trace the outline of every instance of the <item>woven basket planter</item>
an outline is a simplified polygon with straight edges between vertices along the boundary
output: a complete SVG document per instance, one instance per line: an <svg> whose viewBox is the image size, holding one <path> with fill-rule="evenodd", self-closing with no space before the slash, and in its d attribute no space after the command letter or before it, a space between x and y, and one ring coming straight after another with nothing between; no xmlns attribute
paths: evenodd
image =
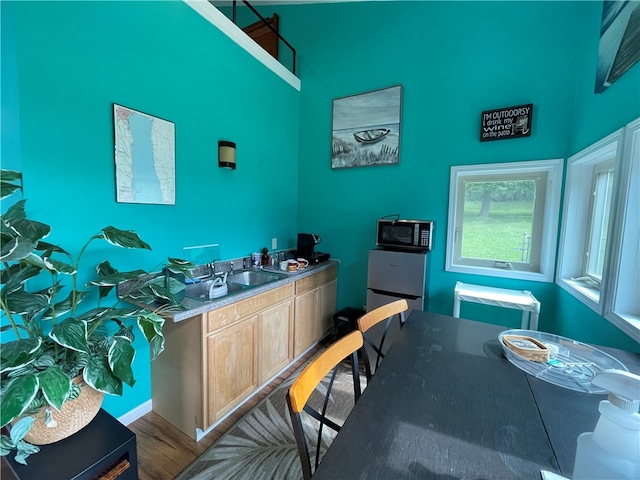
<svg viewBox="0 0 640 480"><path fill-rule="evenodd" d="M54 443L70 436L77 432L90 423L100 410L103 400L104 394L87 385L83 380L82 376L78 376L71 381L80 386L81 391L78 397L72 400L67 400L59 412L50 406L43 407L34 415L35 419L30 430L24 438L25 441L35 445L42 445ZM51 420L46 424L47 416Z"/></svg>

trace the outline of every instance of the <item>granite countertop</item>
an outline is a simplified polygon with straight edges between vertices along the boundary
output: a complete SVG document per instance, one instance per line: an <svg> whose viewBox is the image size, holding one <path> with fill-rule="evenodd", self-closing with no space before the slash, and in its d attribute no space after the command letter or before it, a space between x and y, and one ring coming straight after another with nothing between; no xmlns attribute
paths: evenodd
<svg viewBox="0 0 640 480"><path fill-rule="evenodd" d="M330 268L335 267L339 264L339 260L331 259L319 264L294 272L289 272L273 270L265 267L265 271L272 272L277 272L284 275L282 279L248 289L239 291L216 299L206 300L201 301L185 297L182 303L186 310L167 311L162 312L162 316L175 322L179 322L193 317L257 295L293 282Z"/></svg>

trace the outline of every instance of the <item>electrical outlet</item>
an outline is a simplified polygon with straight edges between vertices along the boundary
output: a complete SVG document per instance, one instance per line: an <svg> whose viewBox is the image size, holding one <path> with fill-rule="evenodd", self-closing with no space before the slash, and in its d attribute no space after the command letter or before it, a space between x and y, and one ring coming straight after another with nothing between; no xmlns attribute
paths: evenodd
<svg viewBox="0 0 640 480"><path fill-rule="evenodd" d="M277 249L277 238L273 237L275 238L272 238L272 242L271 249L273 250Z"/></svg>

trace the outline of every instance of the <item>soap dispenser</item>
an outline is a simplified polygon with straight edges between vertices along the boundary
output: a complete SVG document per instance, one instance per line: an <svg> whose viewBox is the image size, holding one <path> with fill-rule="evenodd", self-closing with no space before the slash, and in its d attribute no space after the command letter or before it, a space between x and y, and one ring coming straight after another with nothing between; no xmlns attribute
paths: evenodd
<svg viewBox="0 0 640 480"><path fill-rule="evenodd" d="M608 391L608 399L600 402L599 407L600 417L593 432L586 432L578 436L576 455L573 473L573 480L598 479L629 479L636 480L640 479L640 416L638 412L640 404L640 376L621 370L611 369L600 372L594 376L591 383Z"/></svg>

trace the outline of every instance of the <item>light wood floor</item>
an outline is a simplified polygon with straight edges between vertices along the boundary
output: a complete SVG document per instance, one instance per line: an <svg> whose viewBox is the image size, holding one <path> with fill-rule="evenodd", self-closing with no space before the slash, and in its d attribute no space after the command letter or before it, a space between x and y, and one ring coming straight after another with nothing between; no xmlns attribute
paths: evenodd
<svg viewBox="0 0 640 480"><path fill-rule="evenodd" d="M296 370L299 366L322 347L317 346L285 371L213 430L199 442L193 440L154 412L149 413L129 425L128 428L135 433L137 438L138 470L140 480L172 480L228 430L235 423Z"/></svg>

